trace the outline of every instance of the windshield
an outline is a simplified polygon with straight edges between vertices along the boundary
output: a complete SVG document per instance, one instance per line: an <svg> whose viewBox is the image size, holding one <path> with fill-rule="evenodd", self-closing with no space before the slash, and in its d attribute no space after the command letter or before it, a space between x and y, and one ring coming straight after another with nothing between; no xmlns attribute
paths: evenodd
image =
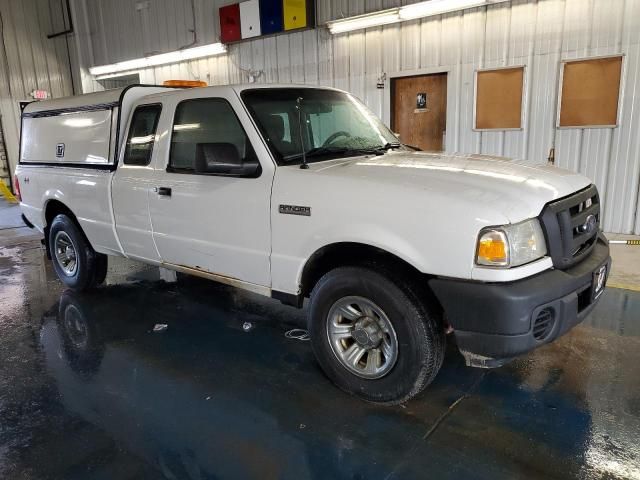
<svg viewBox="0 0 640 480"><path fill-rule="evenodd" d="M301 164L303 148L307 155L307 163L341 157L382 152L391 148L400 147L397 137L371 112L360 102L349 94L331 90L307 88L283 88L279 89L255 89L243 91L241 96L254 120L258 126L279 165ZM301 106L301 123L298 117L298 98ZM302 124L302 133L298 126Z"/></svg>

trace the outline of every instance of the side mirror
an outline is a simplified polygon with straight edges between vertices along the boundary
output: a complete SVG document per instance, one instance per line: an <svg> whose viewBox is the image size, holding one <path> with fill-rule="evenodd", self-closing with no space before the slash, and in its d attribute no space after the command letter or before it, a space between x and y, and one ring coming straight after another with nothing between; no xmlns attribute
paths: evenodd
<svg viewBox="0 0 640 480"><path fill-rule="evenodd" d="M260 165L257 160L243 161L235 145L230 143L221 143L196 143L195 173L204 174L233 176L240 177L256 177L260 172Z"/></svg>

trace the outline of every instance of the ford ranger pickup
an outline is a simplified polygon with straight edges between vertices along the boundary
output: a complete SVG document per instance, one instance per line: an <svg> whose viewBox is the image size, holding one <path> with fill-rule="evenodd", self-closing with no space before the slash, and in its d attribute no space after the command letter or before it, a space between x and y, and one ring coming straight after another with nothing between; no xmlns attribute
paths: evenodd
<svg viewBox="0 0 640 480"><path fill-rule="evenodd" d="M391 404L404 402L428 386L443 364L446 333L451 333L468 366L492 368L556 339L589 316L603 291L610 267L609 245L600 230L601 204L596 187L585 176L555 167L490 156L422 152L405 145L353 95L336 89L307 86L253 84L189 89L140 86L30 104L23 109L20 160L14 178L25 222L42 233L47 252L61 281L74 291L97 287L106 279L108 256L115 255L236 286L301 308L306 298L311 346L324 372L338 387L367 401Z"/></svg>

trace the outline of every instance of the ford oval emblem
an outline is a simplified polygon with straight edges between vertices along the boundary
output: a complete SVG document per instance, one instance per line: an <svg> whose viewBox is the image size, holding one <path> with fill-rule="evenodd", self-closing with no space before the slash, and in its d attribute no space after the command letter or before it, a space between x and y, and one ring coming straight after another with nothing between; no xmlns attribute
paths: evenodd
<svg viewBox="0 0 640 480"><path fill-rule="evenodd" d="M591 233L596 229L597 221L595 215L591 214L586 217L584 224L578 227L578 230L582 233Z"/></svg>

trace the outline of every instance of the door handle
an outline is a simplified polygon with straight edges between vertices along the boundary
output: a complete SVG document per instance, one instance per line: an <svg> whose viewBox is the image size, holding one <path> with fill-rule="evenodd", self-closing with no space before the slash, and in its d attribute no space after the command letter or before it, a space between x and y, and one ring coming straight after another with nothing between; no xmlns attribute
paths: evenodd
<svg viewBox="0 0 640 480"><path fill-rule="evenodd" d="M158 195L165 196L171 196L172 192L172 189L169 187L155 187L154 190Z"/></svg>

